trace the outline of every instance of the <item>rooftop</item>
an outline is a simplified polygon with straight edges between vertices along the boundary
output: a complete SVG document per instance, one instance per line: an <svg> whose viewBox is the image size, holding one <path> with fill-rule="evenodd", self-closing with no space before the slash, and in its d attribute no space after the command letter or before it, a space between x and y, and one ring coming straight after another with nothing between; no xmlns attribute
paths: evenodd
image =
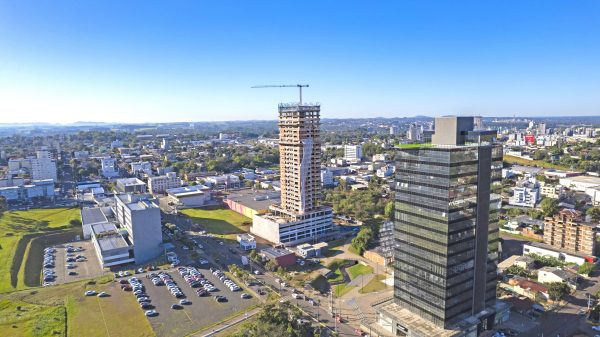
<svg viewBox="0 0 600 337"><path fill-rule="evenodd" d="M145 185L145 183L139 179L137 178L122 178L124 179L118 179L116 182L126 186L139 185Z"/></svg>
<svg viewBox="0 0 600 337"><path fill-rule="evenodd" d="M204 194L204 190L208 190L209 188L204 186L198 185L196 186L188 186L176 188L168 189L166 191L167 193L176 197L193 196L193 195Z"/></svg>
<svg viewBox="0 0 600 337"><path fill-rule="evenodd" d="M106 216L105 216L100 207L95 207L91 208L83 208L81 211L82 221L83 225L94 224L104 222L108 221L107 220Z"/></svg>
<svg viewBox="0 0 600 337"><path fill-rule="evenodd" d="M262 254L263 253L270 256L271 257L275 258L289 255L290 254L294 254L294 253L286 249L278 248L273 248L269 247L262 250Z"/></svg>
<svg viewBox="0 0 600 337"><path fill-rule="evenodd" d="M576 182L584 183L588 183L600 185L600 177L591 176L587 176L581 175L582 176L577 176L565 178L560 179L567 179Z"/></svg>
<svg viewBox="0 0 600 337"><path fill-rule="evenodd" d="M255 210L267 210L272 205L279 202L280 198L280 192L262 192L250 190L241 190L227 196L226 198L249 208Z"/></svg>

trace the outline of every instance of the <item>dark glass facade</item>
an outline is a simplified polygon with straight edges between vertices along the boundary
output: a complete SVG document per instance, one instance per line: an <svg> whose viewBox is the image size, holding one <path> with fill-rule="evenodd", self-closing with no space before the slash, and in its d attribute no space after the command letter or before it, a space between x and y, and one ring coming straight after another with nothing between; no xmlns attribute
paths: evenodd
<svg viewBox="0 0 600 337"><path fill-rule="evenodd" d="M440 327L447 328L466 317L476 314L495 303L496 295L496 276L499 238L497 213L501 203L499 192L502 163L502 146L493 145L437 145L415 148L399 149L397 155L395 217L395 284L394 297L397 304Z"/></svg>

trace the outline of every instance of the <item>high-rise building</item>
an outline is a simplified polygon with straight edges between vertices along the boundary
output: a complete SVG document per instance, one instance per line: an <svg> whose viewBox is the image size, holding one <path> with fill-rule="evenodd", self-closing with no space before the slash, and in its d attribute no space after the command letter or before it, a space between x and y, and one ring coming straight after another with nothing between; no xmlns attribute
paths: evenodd
<svg viewBox="0 0 600 337"><path fill-rule="evenodd" d="M483 117L481 116L474 116L474 130L483 130L484 128Z"/></svg>
<svg viewBox="0 0 600 337"><path fill-rule="evenodd" d="M321 156L320 125L320 105L291 103L293 104L279 104L279 135L281 199L280 204L272 206L268 215L254 215L251 232L272 242L290 245L326 237L332 232L332 209L318 204L321 194L320 164Z"/></svg>
<svg viewBox="0 0 600 337"><path fill-rule="evenodd" d="M497 213L501 203L500 195L496 193L501 180L502 158L502 146L495 142L496 131L474 131L473 117L443 117L435 119L435 132L432 136L432 142L416 148L412 146L399 149L397 155L395 217L395 238L396 242L394 271L395 285L393 300L375 305L379 325L395 335L402 336L476 336L481 331L492 327L496 319L504 318L503 304L496 301L496 286L499 234Z"/></svg>
<svg viewBox="0 0 600 337"><path fill-rule="evenodd" d="M31 159L31 173L32 179L37 180L44 180L51 179L55 181L57 180L57 168L56 163L51 152L46 150L40 150L36 152L36 158Z"/></svg>

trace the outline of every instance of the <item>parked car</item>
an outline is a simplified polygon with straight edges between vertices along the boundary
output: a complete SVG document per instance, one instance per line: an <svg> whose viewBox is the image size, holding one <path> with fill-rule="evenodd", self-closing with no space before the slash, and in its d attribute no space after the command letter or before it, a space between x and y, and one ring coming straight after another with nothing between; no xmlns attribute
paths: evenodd
<svg viewBox="0 0 600 337"><path fill-rule="evenodd" d="M156 316L158 313L154 310L147 310L146 312L145 310L145 315L149 317Z"/></svg>
<svg viewBox="0 0 600 337"><path fill-rule="evenodd" d="M85 296L94 296L98 293L97 292L93 290L89 290L84 292Z"/></svg>

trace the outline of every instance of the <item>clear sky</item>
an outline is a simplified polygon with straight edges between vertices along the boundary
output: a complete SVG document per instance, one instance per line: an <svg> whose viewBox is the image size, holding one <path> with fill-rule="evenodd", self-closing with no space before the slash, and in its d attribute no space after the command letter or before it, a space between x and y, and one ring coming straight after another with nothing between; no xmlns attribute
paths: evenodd
<svg viewBox="0 0 600 337"><path fill-rule="evenodd" d="M275 119L277 102L297 100L297 89L250 89L252 85L309 83L304 100L322 102L322 117L394 117L447 114L477 114L488 116L600 115L600 0L559 1L462 1L458 0L370 1L249 1L121 1L0 0L0 122L49 122L100 121L114 122L234 120L239 119Z"/></svg>

